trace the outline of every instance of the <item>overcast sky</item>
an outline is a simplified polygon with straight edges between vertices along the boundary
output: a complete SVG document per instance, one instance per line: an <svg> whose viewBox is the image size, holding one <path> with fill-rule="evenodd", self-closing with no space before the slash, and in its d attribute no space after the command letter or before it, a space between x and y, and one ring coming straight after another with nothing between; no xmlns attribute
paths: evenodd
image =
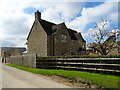
<svg viewBox="0 0 120 90"><path fill-rule="evenodd" d="M58 24L64 22L67 26L67 27L78 31L82 33L83 37L86 41L89 41L89 37L90 36L86 35L90 33L90 29L94 27L95 26L95 22L100 22L102 18L106 20L107 19L109 24L109 28L112 28L113 26L117 26L118 22L118 5L117 0L113 2L110 2L110 0L103 0L100 2L99 2L95 0L91 2L90 1L88 2L84 0L84 2L79 0L73 1L75 2L68 0L70 1L61 0L58 2L54 0L55 1L51 2L48 0L45 2L38 0L2 0L0 6L0 42L2 42L0 45L1 46L21 46L21 47L25 46L27 36L34 21L34 11L35 13L38 9L41 13L41 18L54 23Z"/></svg>

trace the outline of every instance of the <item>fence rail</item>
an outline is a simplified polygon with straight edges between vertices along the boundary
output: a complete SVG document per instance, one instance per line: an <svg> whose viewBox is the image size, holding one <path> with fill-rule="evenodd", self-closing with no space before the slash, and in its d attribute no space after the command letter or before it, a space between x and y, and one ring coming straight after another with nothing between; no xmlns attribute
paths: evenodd
<svg viewBox="0 0 120 90"><path fill-rule="evenodd" d="M40 58L36 60L36 66L37 68L52 69L58 69L73 70L86 71L100 73L112 74L116 75L120 75L120 58Z"/></svg>
<svg viewBox="0 0 120 90"><path fill-rule="evenodd" d="M42 57L37 58L35 54L32 55L25 55L15 56L11 56L8 60L7 58L6 63L8 63L22 66L29 67L37 68L46 69L60 69L71 70L84 71L98 73L112 74L116 75L120 75L120 58L64 58Z"/></svg>

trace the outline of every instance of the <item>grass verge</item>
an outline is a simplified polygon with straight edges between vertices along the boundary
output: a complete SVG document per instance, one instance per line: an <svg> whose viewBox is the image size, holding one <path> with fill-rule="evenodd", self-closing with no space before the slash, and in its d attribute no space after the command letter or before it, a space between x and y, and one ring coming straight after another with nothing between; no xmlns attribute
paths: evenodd
<svg viewBox="0 0 120 90"><path fill-rule="evenodd" d="M111 75L99 74L86 72L80 71L74 71L62 70L48 69L41 69L31 68L20 66L9 64L6 65L10 66L23 70L34 73L38 74L49 75L54 75L66 77L71 78L80 78L84 80L86 81L84 82L92 83L97 85L102 86L106 88L118 88L118 79L119 81L118 76Z"/></svg>

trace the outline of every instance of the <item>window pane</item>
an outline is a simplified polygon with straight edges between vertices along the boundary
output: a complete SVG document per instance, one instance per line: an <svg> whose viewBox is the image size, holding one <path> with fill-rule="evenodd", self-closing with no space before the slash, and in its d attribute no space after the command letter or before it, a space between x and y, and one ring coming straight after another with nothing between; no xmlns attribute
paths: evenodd
<svg viewBox="0 0 120 90"><path fill-rule="evenodd" d="M66 42L66 35L63 35L62 33L61 38L61 42Z"/></svg>

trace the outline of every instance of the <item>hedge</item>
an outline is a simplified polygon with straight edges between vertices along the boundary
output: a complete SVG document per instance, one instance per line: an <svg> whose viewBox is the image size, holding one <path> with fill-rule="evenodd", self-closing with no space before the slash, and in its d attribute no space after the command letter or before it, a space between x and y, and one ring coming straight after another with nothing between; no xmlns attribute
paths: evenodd
<svg viewBox="0 0 120 90"><path fill-rule="evenodd" d="M37 58L42 58L40 57L45 58L120 58L120 55L102 55L96 56L84 55L73 55L71 56L45 56L47 57L40 56L42 57L37 56Z"/></svg>

